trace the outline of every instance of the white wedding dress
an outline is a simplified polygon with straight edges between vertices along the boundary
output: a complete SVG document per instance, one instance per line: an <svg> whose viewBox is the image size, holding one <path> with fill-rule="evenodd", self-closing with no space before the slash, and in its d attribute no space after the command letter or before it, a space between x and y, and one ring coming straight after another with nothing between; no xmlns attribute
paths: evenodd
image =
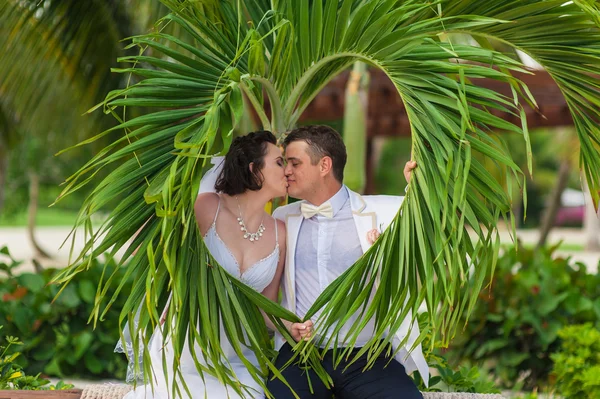
<svg viewBox="0 0 600 399"><path fill-rule="evenodd" d="M236 259L217 232L217 222L220 206L220 201L212 224L204 237L204 241L212 255L226 271L257 291L262 292L270 283L274 277L279 257L277 223L275 223L275 242L273 251L267 256L257 262L241 273L240 267ZM153 391L150 385L138 386L135 390L128 393L124 399L163 399L172 398L172 376L169 376L169 383L165 381L163 365L163 353L166 357L167 367L172 367L173 362L172 347L170 340L164 342L161 338L161 333L157 331L151 340L149 349L155 381ZM224 399L228 398L237 399L241 397L230 387L224 386L214 377L206 373L202 377L198 372L186 340L181 359L180 371L193 399ZM246 367L237 355L229 342L221 324L221 337L222 349L238 380L252 390L253 394L244 396L243 398L265 398L262 389L259 385L250 375ZM244 356L258 367L258 362L252 350L242 345ZM204 361L199 345L195 344L197 357L200 362ZM178 384L183 398L188 396L181 383Z"/></svg>

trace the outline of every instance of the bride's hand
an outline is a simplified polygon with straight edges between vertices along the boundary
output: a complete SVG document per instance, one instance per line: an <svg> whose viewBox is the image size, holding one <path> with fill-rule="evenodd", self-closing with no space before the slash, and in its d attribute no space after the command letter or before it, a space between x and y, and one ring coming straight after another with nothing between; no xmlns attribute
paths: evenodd
<svg viewBox="0 0 600 399"><path fill-rule="evenodd" d="M309 320L302 323L292 323L290 327L289 326L289 331L295 341L299 341L302 339L309 340L312 334L313 326L313 322Z"/></svg>

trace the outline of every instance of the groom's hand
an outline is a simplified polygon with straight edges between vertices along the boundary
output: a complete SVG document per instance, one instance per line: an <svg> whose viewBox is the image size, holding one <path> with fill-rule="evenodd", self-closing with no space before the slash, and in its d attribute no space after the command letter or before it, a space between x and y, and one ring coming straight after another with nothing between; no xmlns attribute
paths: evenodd
<svg viewBox="0 0 600 399"><path fill-rule="evenodd" d="M412 170L416 168L418 166L417 165L416 161L408 161L405 165L404 171L404 175L407 182L408 183L410 183L411 174Z"/></svg>
<svg viewBox="0 0 600 399"><path fill-rule="evenodd" d="M309 340L312 334L313 322L309 320L302 323L293 323L290 327L290 333L296 342L300 341L302 339Z"/></svg>

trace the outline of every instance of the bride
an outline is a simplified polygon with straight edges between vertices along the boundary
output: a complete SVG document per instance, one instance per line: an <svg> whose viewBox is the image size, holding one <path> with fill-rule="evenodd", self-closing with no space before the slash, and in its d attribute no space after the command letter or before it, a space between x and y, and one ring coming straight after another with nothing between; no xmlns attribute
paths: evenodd
<svg viewBox="0 0 600 399"><path fill-rule="evenodd" d="M279 285L285 262L286 233L284 222L276 220L264 211L266 203L274 198L285 196L287 191L287 182L284 172L284 161L274 135L267 131L258 131L235 139L222 163L217 168L222 170L206 172L219 174L213 192L203 192L198 195L195 205L195 214L199 229L211 254L227 272L273 301L278 301ZM127 395L125 399L144 398L164 399L172 397L172 387L164 379L163 356L167 359L166 364L172 364L172 350L169 339L163 342L160 331L155 331L155 337L151 338L149 350L154 380L154 391L150 385L139 386ZM199 374L186 341L180 364L181 375L193 398L241 398L231 388L224 385L211 375ZM237 379L251 392L243 398L264 398L262 390L235 353L223 330L220 336L224 352ZM294 339L299 340L310 336L312 322L300 323L284 322ZM244 356L258 366L256 357L251 349L244 347ZM201 350L196 343L195 353L201 358ZM268 327L275 329L269 319L264 317ZM207 179L202 179L201 192L206 184Z"/></svg>

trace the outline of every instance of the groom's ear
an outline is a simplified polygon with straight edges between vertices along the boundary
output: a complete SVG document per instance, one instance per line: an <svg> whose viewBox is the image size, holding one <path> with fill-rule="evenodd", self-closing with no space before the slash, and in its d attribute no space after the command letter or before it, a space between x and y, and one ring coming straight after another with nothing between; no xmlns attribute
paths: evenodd
<svg viewBox="0 0 600 399"><path fill-rule="evenodd" d="M254 163L252 161L249 165L249 169L252 174L253 172Z"/></svg>
<svg viewBox="0 0 600 399"><path fill-rule="evenodd" d="M332 161L331 157L327 156L325 156L320 160L319 165L321 177L326 175L332 171Z"/></svg>

